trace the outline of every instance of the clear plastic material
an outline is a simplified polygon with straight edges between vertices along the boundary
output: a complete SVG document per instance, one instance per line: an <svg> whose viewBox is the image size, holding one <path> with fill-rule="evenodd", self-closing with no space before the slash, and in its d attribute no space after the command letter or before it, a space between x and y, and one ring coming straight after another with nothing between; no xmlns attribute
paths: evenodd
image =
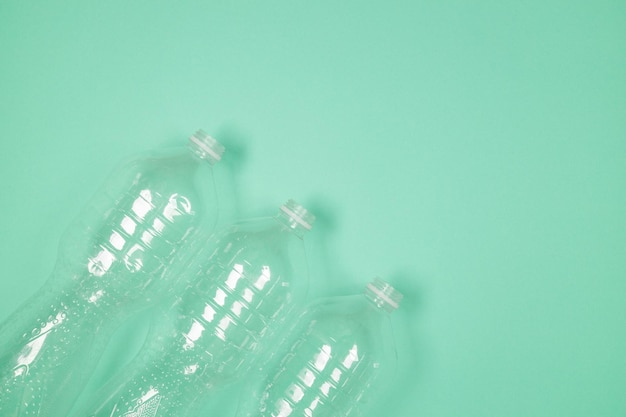
<svg viewBox="0 0 626 417"><path fill-rule="evenodd" d="M350 417L361 416L371 401L391 382L396 366L396 354L389 313L397 308L402 296L388 284L379 279L367 285L364 295L330 298L316 303L306 311L295 326L286 348L279 349L280 353L264 379L242 401L237 417Z"/></svg>
<svg viewBox="0 0 626 417"><path fill-rule="evenodd" d="M308 276L302 236L313 224L314 217L291 199L282 207L276 217L256 220L237 224L218 234L217 243L211 253L197 255L197 264L190 270L194 277L189 286L169 309L172 325L162 327L170 332L158 331L149 336L145 347L138 355L139 359L119 377L114 379L77 417L172 417L195 416L205 399L229 382L244 375L250 368L254 358L264 351L277 336L293 309L304 301L308 287Z"/></svg>
<svg viewBox="0 0 626 417"><path fill-rule="evenodd" d="M95 366L105 340L126 315L153 302L173 286L180 275L176 270L194 250L194 244L204 243L214 228L217 217L217 203L211 166L220 159L224 147L200 130L190 138L189 147L142 156L118 167L62 239L55 269L44 287L0 325L0 417L34 416L66 416L85 381Z"/></svg>

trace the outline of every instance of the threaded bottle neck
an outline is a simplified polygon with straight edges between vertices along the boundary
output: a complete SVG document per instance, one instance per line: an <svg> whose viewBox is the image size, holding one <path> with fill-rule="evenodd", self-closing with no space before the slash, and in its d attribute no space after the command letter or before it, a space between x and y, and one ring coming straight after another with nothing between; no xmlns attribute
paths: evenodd
<svg viewBox="0 0 626 417"><path fill-rule="evenodd" d="M380 308L390 313L398 308L403 297L403 295L389 284L381 279L377 277L375 280L366 285L365 296L378 308Z"/></svg>
<svg viewBox="0 0 626 417"><path fill-rule="evenodd" d="M223 145L216 140L201 129L200 129L189 137L189 146L192 152L197 156L213 165L221 160L222 155L225 149Z"/></svg>
<svg viewBox="0 0 626 417"><path fill-rule="evenodd" d="M315 221L315 216L312 214L304 207L292 199L289 199L286 203L281 206L277 218L280 222L294 231L299 237L303 236L305 232L311 230Z"/></svg>

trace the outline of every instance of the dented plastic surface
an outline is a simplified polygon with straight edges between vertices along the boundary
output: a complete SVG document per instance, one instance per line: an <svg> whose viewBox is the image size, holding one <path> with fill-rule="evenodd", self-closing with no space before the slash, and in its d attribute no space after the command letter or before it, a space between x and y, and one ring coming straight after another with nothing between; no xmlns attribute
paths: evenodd
<svg viewBox="0 0 626 417"><path fill-rule="evenodd" d="M169 309L169 316L162 319L172 323L150 336L143 351L138 354L139 359L120 376L112 381L78 416L103 417L179 417L193 415L204 400L220 387L245 375L255 359L271 347L290 314L304 302L308 285L308 275L302 236L311 228L314 218L301 206L291 200L282 206L277 217L256 220L235 224L218 235L214 249L197 254L196 261L190 271L193 276L188 287Z"/></svg>
<svg viewBox="0 0 626 417"><path fill-rule="evenodd" d="M379 279L368 284L364 295L331 298L316 303L305 312L296 325L290 340L280 352L274 366L264 370L265 375L252 391L244 394L238 417L350 417L361 416L384 388L390 385L396 365L396 354L389 314L397 308L402 297L394 288Z"/></svg>
<svg viewBox="0 0 626 417"><path fill-rule="evenodd" d="M217 203L211 166L219 160L224 147L200 130L191 137L188 148L148 154L119 166L68 231L62 241L56 266L45 286L0 326L0 416L65 416L97 361L102 345L120 320L132 312L153 303L170 289L180 285L178 269L208 237L214 228L217 216Z"/></svg>

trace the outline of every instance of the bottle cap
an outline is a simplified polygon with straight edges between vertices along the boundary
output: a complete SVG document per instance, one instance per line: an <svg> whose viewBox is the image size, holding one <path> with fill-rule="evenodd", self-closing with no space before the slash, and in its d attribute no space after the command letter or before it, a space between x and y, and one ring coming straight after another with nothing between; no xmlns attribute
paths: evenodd
<svg viewBox="0 0 626 417"><path fill-rule="evenodd" d="M201 158L206 160L213 165L221 160L222 155L225 149L223 145L221 144L214 138L209 135L201 129L200 129L190 136L189 141L189 145L195 154Z"/></svg>
<svg viewBox="0 0 626 417"><path fill-rule="evenodd" d="M368 283L366 287L365 294L370 300L380 308L384 308L387 312L391 312L397 309L403 297L403 295L389 284L381 279L376 277L372 282Z"/></svg>

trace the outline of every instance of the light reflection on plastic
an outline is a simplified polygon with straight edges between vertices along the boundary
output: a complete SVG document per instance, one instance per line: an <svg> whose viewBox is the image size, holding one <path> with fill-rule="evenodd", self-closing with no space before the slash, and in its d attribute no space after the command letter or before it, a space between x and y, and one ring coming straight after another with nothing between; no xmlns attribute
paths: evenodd
<svg viewBox="0 0 626 417"><path fill-rule="evenodd" d="M214 297L214 301L220 306L224 306L227 295L221 288L218 288Z"/></svg>
<svg viewBox="0 0 626 417"><path fill-rule="evenodd" d="M191 204L189 200L185 197L176 193L171 195L167 204L163 211L163 216L172 222L176 216L177 217L183 214L189 214L191 211Z"/></svg>
<svg viewBox="0 0 626 417"><path fill-rule="evenodd" d="M320 399L319 397L316 397L311 403L307 409L305 409L305 414L308 416L312 416L313 414L313 412L317 407L319 405Z"/></svg>
<svg viewBox="0 0 626 417"><path fill-rule="evenodd" d="M88 302L94 304L103 296L105 292L101 289L97 291L93 293L92 293L88 300Z"/></svg>
<svg viewBox="0 0 626 417"><path fill-rule="evenodd" d="M112 264L116 257L106 248L102 248L100 252L94 258L90 258L88 264L88 271L95 276L100 277L104 275L110 268Z"/></svg>
<svg viewBox="0 0 626 417"><path fill-rule="evenodd" d="M137 224L136 222L126 215L122 220L121 222L121 226L124 231L128 234L132 236L135 232Z"/></svg>
<svg viewBox="0 0 626 417"><path fill-rule="evenodd" d="M60 324L64 321L66 316L63 312L59 312L52 321L47 322L41 330L38 336L23 347L16 362L16 366L14 368L14 375L15 377L28 374L30 365L35 361L44 344L47 337L52 329Z"/></svg>
<svg viewBox="0 0 626 417"><path fill-rule="evenodd" d="M243 293L242 297L249 303L251 302L254 297L254 294L251 289L247 288L246 288Z"/></svg>
<svg viewBox="0 0 626 417"><path fill-rule="evenodd" d="M327 364L330 358L331 352L331 346L326 344L321 348L319 353L315 356L315 361L314 365L317 370L322 371L323 371Z"/></svg>
<svg viewBox="0 0 626 417"><path fill-rule="evenodd" d="M262 267L262 271L260 275L254 284L254 285L257 289L261 291L270 280L271 278L271 274L270 267L265 265L263 266Z"/></svg>
<svg viewBox="0 0 626 417"><path fill-rule="evenodd" d="M279 414L275 417L288 417L292 412L293 411L290 405L284 400L280 400L279 409Z"/></svg>
<svg viewBox="0 0 626 417"><path fill-rule="evenodd" d="M217 328L215 329L215 333L221 340L226 341L226 335L225 333L228 328L232 322L232 319L228 316L226 316L222 318L218 324Z"/></svg>
<svg viewBox="0 0 626 417"><path fill-rule="evenodd" d="M196 372L198 368L198 364L192 364L194 365L185 366L184 370L184 374L187 375L192 374Z"/></svg>
<svg viewBox="0 0 626 417"><path fill-rule="evenodd" d="M154 235L147 230L146 230L142 233L141 240L146 246L151 246L152 240L154 237Z"/></svg>
<svg viewBox="0 0 626 417"><path fill-rule="evenodd" d="M202 324L195 320L194 320L189 331L184 335L187 341L184 346L185 349L191 348L195 345L195 341L197 341L201 336L205 329L205 328Z"/></svg>
<svg viewBox="0 0 626 417"><path fill-rule="evenodd" d="M303 396L304 398L304 393L301 387L295 384L291 384L293 385L290 388L290 396L292 400L296 403L297 403L302 400Z"/></svg>
<svg viewBox="0 0 626 417"><path fill-rule="evenodd" d="M226 281L226 285L231 289L233 290L236 288L238 281L242 278L243 270L243 265L241 264L235 264L229 274Z"/></svg>
<svg viewBox="0 0 626 417"><path fill-rule="evenodd" d="M350 369L354 363L358 361L359 359L358 352L358 348L356 344L354 344L347 355L342 363L345 368Z"/></svg>
<svg viewBox="0 0 626 417"><path fill-rule="evenodd" d="M231 311L235 316L240 317L244 306L243 305L240 301L236 301L232 304L231 309Z"/></svg>
<svg viewBox="0 0 626 417"><path fill-rule="evenodd" d="M326 381L320 386L320 390L327 398L329 395L329 393L331 386L330 382Z"/></svg>
<svg viewBox="0 0 626 417"><path fill-rule="evenodd" d="M165 227L165 223L158 218L155 218L153 222L152 227L156 232L161 233L162 233Z"/></svg>
<svg viewBox="0 0 626 417"><path fill-rule="evenodd" d="M137 405L136 409L123 414L123 417L152 417L156 416L160 403L162 397L157 389L151 387L151 389L138 399L137 401L138 407ZM115 413L116 407L111 414L112 417Z"/></svg>
<svg viewBox="0 0 626 417"><path fill-rule="evenodd" d="M331 377L335 382L339 382L342 373L338 368L334 368L332 372L331 373Z"/></svg>
<svg viewBox="0 0 626 417"><path fill-rule="evenodd" d="M114 231L113 231L109 239L109 241L114 248L118 250L122 250L123 246L125 245L126 241L118 232Z"/></svg>
<svg viewBox="0 0 626 417"><path fill-rule="evenodd" d="M152 195L150 190L145 189L140 192L140 196L133 201L132 210L140 220L143 220L148 212L153 208L152 203Z"/></svg>
<svg viewBox="0 0 626 417"><path fill-rule="evenodd" d="M203 313L202 316L206 321L210 323L214 320L216 313L215 309L211 306L209 304L205 304L205 308Z"/></svg>
<svg viewBox="0 0 626 417"><path fill-rule="evenodd" d="M301 373L300 375L300 379L307 387L311 387L313 384L316 378L314 373L308 369L304 368Z"/></svg>
<svg viewBox="0 0 626 417"><path fill-rule="evenodd" d="M136 243L125 255L124 260L125 265L129 271L134 272L141 270L143 266L143 256L144 250L142 246Z"/></svg>
<svg viewBox="0 0 626 417"><path fill-rule="evenodd" d="M118 231L113 230L109 238L109 242L112 248L111 250L103 247L99 253L88 261L88 271L95 276L100 277L107 273L117 258L111 251L122 252L128 241ZM137 220L125 215L120 222L120 229L132 237L137 231L137 221L143 223L147 216L154 208L152 191L144 188L134 200L131 206L132 211ZM163 216L169 221L174 222L175 218L182 215L192 213L191 203L188 198L175 193L170 196L162 212ZM143 253L145 249L139 244L134 244L123 256L125 266L132 272L140 271L144 267ZM166 223L160 217L154 217L150 230L143 230L140 239L144 246L150 247L153 243L155 234L162 234L166 227Z"/></svg>

